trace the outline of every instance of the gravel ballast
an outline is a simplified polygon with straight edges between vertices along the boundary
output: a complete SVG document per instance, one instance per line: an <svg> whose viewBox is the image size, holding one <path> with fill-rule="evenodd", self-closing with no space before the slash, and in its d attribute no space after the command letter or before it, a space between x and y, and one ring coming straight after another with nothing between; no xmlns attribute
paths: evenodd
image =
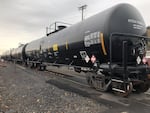
<svg viewBox="0 0 150 113"><path fill-rule="evenodd" d="M7 66L5 67L0 67L0 113L100 113L104 112L109 109L104 105L99 103L98 103L91 99L82 96L77 94L78 93L69 92L62 89L60 89L50 84L46 83L46 81L50 80L55 79L55 77L50 75L48 76L41 75L38 71L28 72L24 71L13 64L7 64Z"/></svg>

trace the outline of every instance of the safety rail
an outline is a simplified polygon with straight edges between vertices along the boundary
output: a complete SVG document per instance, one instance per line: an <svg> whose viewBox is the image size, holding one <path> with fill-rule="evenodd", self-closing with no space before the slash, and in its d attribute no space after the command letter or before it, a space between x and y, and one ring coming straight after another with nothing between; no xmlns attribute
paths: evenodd
<svg viewBox="0 0 150 113"><path fill-rule="evenodd" d="M150 41L150 38L146 37L147 36L142 36L130 34L124 33L113 33L110 35L109 42L109 64L108 62L109 66L109 70L111 75L112 75L112 66L113 62L112 57L112 41L113 37L117 36L121 36L119 37L123 36L124 37L137 38L148 41ZM123 42L122 47L122 61L123 73L123 77L126 78L127 78L127 59L128 61L127 56L127 45L128 47L127 43L129 43L125 40L123 41L121 42Z"/></svg>

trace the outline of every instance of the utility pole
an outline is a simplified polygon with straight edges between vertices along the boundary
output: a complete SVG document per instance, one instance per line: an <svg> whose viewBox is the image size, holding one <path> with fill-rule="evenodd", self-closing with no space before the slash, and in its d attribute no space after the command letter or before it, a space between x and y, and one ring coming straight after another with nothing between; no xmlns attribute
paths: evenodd
<svg viewBox="0 0 150 113"><path fill-rule="evenodd" d="M80 9L82 13L82 22L84 18L84 10L86 9L87 5L81 5L83 6L79 7L79 11Z"/></svg>

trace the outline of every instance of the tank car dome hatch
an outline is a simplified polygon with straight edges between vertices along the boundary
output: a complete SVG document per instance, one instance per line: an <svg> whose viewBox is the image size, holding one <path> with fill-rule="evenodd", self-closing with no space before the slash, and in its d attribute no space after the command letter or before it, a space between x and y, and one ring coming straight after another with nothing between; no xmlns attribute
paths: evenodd
<svg viewBox="0 0 150 113"><path fill-rule="evenodd" d="M63 22L54 22L56 23L52 23L49 27L46 27L46 36L47 36L51 34L55 33L64 29L71 25L71 24Z"/></svg>
<svg viewBox="0 0 150 113"><path fill-rule="evenodd" d="M68 26L60 25L59 24L58 29L59 31L66 28Z"/></svg>

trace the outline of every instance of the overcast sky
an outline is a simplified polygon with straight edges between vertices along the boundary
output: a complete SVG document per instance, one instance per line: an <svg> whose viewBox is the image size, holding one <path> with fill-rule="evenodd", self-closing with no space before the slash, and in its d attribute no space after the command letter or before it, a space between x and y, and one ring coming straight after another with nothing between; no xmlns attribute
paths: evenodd
<svg viewBox="0 0 150 113"><path fill-rule="evenodd" d="M74 24L82 19L81 18L81 13L78 9L79 6L86 4L88 5L86 10L85 13L85 18L89 17L107 8L119 3L129 3L136 7L140 12L144 18L146 25L150 25L150 15L149 11L150 4L150 0L0 0L0 55L4 50L8 50L10 48L15 48L17 47L19 43L26 43L39 38L45 35L45 27L52 23L56 21L61 21Z"/></svg>

